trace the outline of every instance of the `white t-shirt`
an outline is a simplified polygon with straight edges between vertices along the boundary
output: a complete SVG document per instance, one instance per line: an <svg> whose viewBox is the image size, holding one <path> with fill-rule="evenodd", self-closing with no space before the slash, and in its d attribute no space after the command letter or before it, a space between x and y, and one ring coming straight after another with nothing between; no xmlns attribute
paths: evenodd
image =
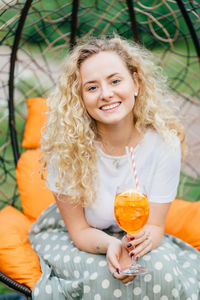
<svg viewBox="0 0 200 300"><path fill-rule="evenodd" d="M139 184L141 188L141 191L146 193L150 202L159 203L165 203L170 202L175 198L179 181L181 162L180 142L178 138L174 135L174 142L173 146L165 144L161 136L154 131L149 129L146 132L140 143L135 147L134 152L135 161L138 177ZM117 186L124 182L134 182L132 168L129 159L127 155L119 156L112 156L105 154L98 146L97 150L98 154L97 170L98 168L98 181L96 197L96 201L89 206L85 208L85 215L89 225L101 229L109 229L113 231L119 231L121 230L116 223L114 215L114 202ZM59 192L55 186L56 170L49 162L47 177L47 185L49 189L55 192Z"/></svg>

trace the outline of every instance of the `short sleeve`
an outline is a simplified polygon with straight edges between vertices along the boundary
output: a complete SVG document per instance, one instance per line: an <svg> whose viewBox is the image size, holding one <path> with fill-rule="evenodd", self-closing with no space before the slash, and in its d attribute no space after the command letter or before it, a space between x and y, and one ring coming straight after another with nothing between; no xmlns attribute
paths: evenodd
<svg viewBox="0 0 200 300"><path fill-rule="evenodd" d="M181 161L181 156L180 143L178 138L176 137L174 146L163 144L159 155L155 169L154 175L152 177L150 190L149 197L149 201L159 203L165 203L173 201L176 196L177 190L178 185L180 177Z"/></svg>
<svg viewBox="0 0 200 300"><path fill-rule="evenodd" d="M56 181L58 174L58 172L55 161L52 159L50 159L48 163L47 173L46 180L46 184L48 188L52 191L56 193L59 193L59 191L57 187L56 186Z"/></svg>

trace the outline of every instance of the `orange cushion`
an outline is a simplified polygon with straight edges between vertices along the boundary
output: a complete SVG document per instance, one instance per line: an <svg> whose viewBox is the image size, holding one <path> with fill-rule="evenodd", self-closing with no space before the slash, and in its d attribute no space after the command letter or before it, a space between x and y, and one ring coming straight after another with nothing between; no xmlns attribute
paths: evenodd
<svg viewBox="0 0 200 300"><path fill-rule="evenodd" d="M40 277L41 275L40 264L39 259L37 255L32 248L30 244L29 240L27 236L31 223L21 212L11 206L7 206L0 211L0 240L1 238L0 247L0 261L1 271L8 276L20 283L26 285L32 289Z"/></svg>
<svg viewBox="0 0 200 300"><path fill-rule="evenodd" d="M22 142L22 147L27 148L40 148L41 131L43 127L44 127L47 120L48 115L47 117L48 108L46 104L46 99L38 97L34 98L31 98L27 99L28 115L25 127L24 134L24 138Z"/></svg>
<svg viewBox="0 0 200 300"><path fill-rule="evenodd" d="M40 171L41 167L40 158L41 160L41 151L36 149L32 150L28 150L21 155L17 165L16 172L16 178L17 182L23 210L24 214L32 221L34 221L39 217L43 210L45 210L49 205L55 201L53 194L46 186L45 181L41 179Z"/></svg>
<svg viewBox="0 0 200 300"><path fill-rule="evenodd" d="M165 233L167 233L177 237L190 244L194 247L200 251L200 201L194 202L190 202L182 200L175 199L172 203L167 216L165 227Z"/></svg>

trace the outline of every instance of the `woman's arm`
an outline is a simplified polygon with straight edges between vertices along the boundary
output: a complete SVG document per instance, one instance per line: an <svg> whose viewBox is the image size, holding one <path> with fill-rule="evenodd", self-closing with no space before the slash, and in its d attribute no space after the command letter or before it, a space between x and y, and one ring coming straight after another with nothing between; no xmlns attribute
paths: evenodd
<svg viewBox="0 0 200 300"><path fill-rule="evenodd" d="M76 247L83 251L93 253L106 253L109 245L112 242L119 243L118 239L109 235L102 231L89 226L86 220L83 207L79 206L75 206L68 201L68 197L64 195L60 195L58 200L57 194L54 194L55 198L56 198L56 202L64 221L70 236Z"/></svg>
<svg viewBox="0 0 200 300"><path fill-rule="evenodd" d="M131 260L127 250L123 247L122 242L118 239L107 234L101 230L90 227L85 218L84 209L80 206L75 206L69 203L68 197L63 195L59 196L59 201L56 194L54 194L59 209L65 223L70 236L76 247L83 251L93 253L106 253L106 257L109 271L111 274L115 273L115 278L121 280L124 284L130 281L134 278L131 276L127 276L119 274L119 271L125 267L131 264Z"/></svg>
<svg viewBox="0 0 200 300"><path fill-rule="evenodd" d="M149 204L150 208L150 213L148 223L146 226L148 230L149 230L151 234L152 246L152 250L159 246L162 241L162 239L164 232L165 222L169 208L171 203L151 203Z"/></svg>

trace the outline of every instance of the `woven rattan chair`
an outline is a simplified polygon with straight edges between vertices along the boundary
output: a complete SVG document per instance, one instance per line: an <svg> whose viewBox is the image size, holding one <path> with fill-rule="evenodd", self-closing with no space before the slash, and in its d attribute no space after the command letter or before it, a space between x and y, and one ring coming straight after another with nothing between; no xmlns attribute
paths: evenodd
<svg viewBox="0 0 200 300"><path fill-rule="evenodd" d="M179 113L185 125L187 138L189 146L189 154L182 167L182 174L177 197L191 201L200 200L200 192L198 188L200 181L200 154L199 131L200 123L199 119L200 105L199 70L200 46L198 37L200 33L200 26L199 19L200 5L198 1L175 0L165 1L101 0L81 1L75 0L71 1L57 0L48 1L36 0L19 1L9 0L0 1L1 11L0 25L1 31L0 38L1 42L0 53L1 77L0 96L0 209L9 204L21 210L20 199L15 178L15 169L20 155L23 151L21 144L27 113L25 99L36 96L45 97L54 85L58 70L58 63L80 38L91 35L98 36L104 34L111 34L115 32L127 38L132 39L152 50L158 59L158 63L162 65L168 75L171 88L177 93L177 106L181 108ZM17 282L0 272L0 281L10 288L31 299L31 289Z"/></svg>

